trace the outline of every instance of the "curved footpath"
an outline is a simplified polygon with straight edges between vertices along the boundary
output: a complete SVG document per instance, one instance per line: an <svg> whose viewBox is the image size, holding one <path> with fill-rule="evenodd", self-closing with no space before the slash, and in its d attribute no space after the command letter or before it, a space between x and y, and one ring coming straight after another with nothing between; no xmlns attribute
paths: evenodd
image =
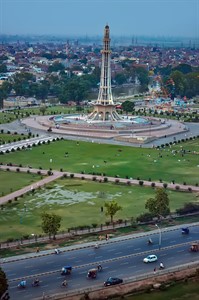
<svg viewBox="0 0 199 300"><path fill-rule="evenodd" d="M5 196L1 197L0 198L0 205L6 203L10 200L14 199L15 197L19 197L24 194L34 189L34 190L47 184L65 175L69 177L70 177L71 172L62 172L54 170L55 171L52 171L53 174L47 177L23 188L19 190ZM139 185L140 180L134 179L117 178L113 177L101 176L96 176L88 174L72 173L74 174L74 178L78 178L80 179L83 177L88 180L92 180L93 177L96 177L96 181L104 181L104 178L107 178L108 182L114 182L118 181L118 184L123 183L130 185ZM27 172L29 170L30 173L36 173L41 172L41 175L45 175L47 176L49 170L44 170L28 168L23 168L4 165L0 165L0 170L5 170L9 167L10 171L21 172ZM171 183L167 183L167 189L175 190L177 189L183 191L195 192L199 192L199 186L190 185L186 185L175 183L176 184ZM155 185L155 187L160 187L160 188L164 187L164 183L154 181ZM148 186L150 187L152 182L146 180L142 180L143 182L143 186Z"/></svg>
<svg viewBox="0 0 199 300"><path fill-rule="evenodd" d="M54 170L52 172L53 174L39 181L14 192L2 197L0 197L0 205L6 203L10 200L14 199L15 197L19 197L24 194L34 189L34 190L47 184L65 175L69 177L70 177L71 172L62 172ZM130 185L139 185L140 180L119 178L103 176L96 176L88 174L73 173L75 178L81 179L83 176L85 180L92 180L93 177L96 177L96 181L104 182L104 178L107 178L107 182L114 182L118 181L118 185L120 183L124 183ZM48 175L48 170L43 170L30 168L18 167L4 165L0 165L0 170L5 170L9 167L10 171L23 172L27 172L29 170L30 173L36 173L41 172L41 175ZM199 188L198 186L178 184L178 183L172 184L174 183L167 183L167 189L186 191L193 192L199 192ZM156 182L154 180L155 186L156 187L160 187L160 188L164 187L164 183ZM151 186L152 182L143 180L143 186Z"/></svg>

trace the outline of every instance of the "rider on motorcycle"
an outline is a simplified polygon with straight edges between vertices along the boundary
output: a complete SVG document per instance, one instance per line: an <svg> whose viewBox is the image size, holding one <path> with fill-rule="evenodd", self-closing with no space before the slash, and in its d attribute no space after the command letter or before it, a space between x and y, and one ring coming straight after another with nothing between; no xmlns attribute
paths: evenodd
<svg viewBox="0 0 199 300"><path fill-rule="evenodd" d="M97 267L99 272L100 271L102 270L102 267L100 263Z"/></svg>
<svg viewBox="0 0 199 300"><path fill-rule="evenodd" d="M55 254L59 254L60 252L60 250L59 249L55 249Z"/></svg>
<svg viewBox="0 0 199 300"><path fill-rule="evenodd" d="M61 285L66 287L67 285L67 281L65 280L61 283L63 284Z"/></svg>
<svg viewBox="0 0 199 300"><path fill-rule="evenodd" d="M160 269L164 269L164 266L162 262L160 264Z"/></svg>
<svg viewBox="0 0 199 300"><path fill-rule="evenodd" d="M36 285L34 286L39 285L40 282L38 278L37 278L33 281L33 285Z"/></svg>
<svg viewBox="0 0 199 300"><path fill-rule="evenodd" d="M26 280L22 280L19 284L18 286L21 287L25 288L26 286Z"/></svg>
<svg viewBox="0 0 199 300"><path fill-rule="evenodd" d="M148 239L148 244L153 244L153 242L151 238Z"/></svg>
<svg viewBox="0 0 199 300"><path fill-rule="evenodd" d="M100 248L99 247L99 244L97 242L94 247L96 249Z"/></svg>

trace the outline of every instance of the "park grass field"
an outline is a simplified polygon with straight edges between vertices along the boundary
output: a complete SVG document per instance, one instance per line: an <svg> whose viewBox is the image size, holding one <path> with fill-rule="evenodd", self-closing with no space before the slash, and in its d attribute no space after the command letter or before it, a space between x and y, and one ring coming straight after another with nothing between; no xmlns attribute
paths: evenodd
<svg viewBox="0 0 199 300"><path fill-rule="evenodd" d="M171 146L161 150L155 149L138 148L105 144L95 143L68 141L64 140L55 142L48 145L42 145L34 147L30 150L24 150L6 154L0 156L0 163L6 164L7 163L22 164L24 167L30 165L35 168L52 169L60 170L62 168L64 171L80 173L101 174L103 173L107 176L115 176L132 178L144 180L159 181L160 179L164 182L170 182L174 180L177 183L195 184L199 184L199 155L198 151L199 147L199 139L189 141ZM182 149L187 150L186 154L182 154Z"/></svg>
<svg viewBox="0 0 199 300"><path fill-rule="evenodd" d="M10 134L4 133L0 133L0 145L7 143L14 142L18 141L19 139L23 140L21 139L29 138L25 135L17 134Z"/></svg>
<svg viewBox="0 0 199 300"><path fill-rule="evenodd" d="M169 300L167 299L174 300L184 300L188 299L195 300L199 300L199 287L198 282L190 282L186 283L179 283L173 286L168 288L167 290L161 291L155 291L151 293L147 293L138 295L134 295L122 298L128 300ZM115 299L118 300L120 299Z"/></svg>
<svg viewBox="0 0 199 300"><path fill-rule="evenodd" d="M116 215L114 220L135 218L142 213L147 212L145 209L145 203L147 199L155 196L155 189L148 187L118 185L114 183L99 183L91 181L72 179L60 179L43 188L24 196L16 201L6 204L0 212L0 225L1 231L0 240L6 240L9 238L20 238L25 235L30 234L42 234L41 225L41 216L42 212L53 212L63 217L60 231L67 231L68 228L79 226L83 226L95 224L105 224L105 222L110 221L109 217L105 216L105 211L101 212L101 209L104 205L105 201L116 200L123 208ZM196 193L187 193L168 190L167 192L169 197L171 210L173 211L177 208L182 207L185 202L190 202L197 201Z"/></svg>
<svg viewBox="0 0 199 300"><path fill-rule="evenodd" d="M31 107L29 108L17 109L13 109L9 111L0 112L0 124L7 123L9 123L17 119L22 119L20 118L25 117L31 115L43 115L43 113L41 112L39 107ZM68 106L56 105L58 106L50 106L46 107L46 111L45 111L44 115L52 115L67 114L78 113L78 110L77 112L76 107L72 107ZM89 106L88 108L85 108L85 112L89 112L90 110Z"/></svg>
<svg viewBox="0 0 199 300"><path fill-rule="evenodd" d="M15 191L33 183L43 178L41 175L34 174L20 173L6 171L0 170L0 197Z"/></svg>
<svg viewBox="0 0 199 300"><path fill-rule="evenodd" d="M15 120L16 120L16 116L14 114L5 112L0 112L0 124L9 123Z"/></svg>

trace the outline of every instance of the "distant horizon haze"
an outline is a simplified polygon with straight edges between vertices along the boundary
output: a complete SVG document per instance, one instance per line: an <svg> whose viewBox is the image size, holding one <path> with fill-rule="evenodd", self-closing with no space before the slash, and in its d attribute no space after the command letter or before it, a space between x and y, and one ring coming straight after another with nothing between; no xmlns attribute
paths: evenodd
<svg viewBox="0 0 199 300"><path fill-rule="evenodd" d="M146 37L179 38L190 38L199 39L199 0L0 0L0 34L13 35L22 35L35 36L40 35L79 37L86 36L90 37L103 36L104 26L108 23L110 27L110 31L111 37L119 37L123 36L132 37L142 36Z"/></svg>

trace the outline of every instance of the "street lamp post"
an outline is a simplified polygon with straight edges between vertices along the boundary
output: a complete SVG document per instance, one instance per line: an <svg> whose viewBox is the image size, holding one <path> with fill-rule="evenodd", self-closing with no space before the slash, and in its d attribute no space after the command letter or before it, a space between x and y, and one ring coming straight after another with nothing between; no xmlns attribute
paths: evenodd
<svg viewBox="0 0 199 300"><path fill-rule="evenodd" d="M159 232L159 249L160 251L161 247L162 233L160 227L156 224L154 225L158 228Z"/></svg>

